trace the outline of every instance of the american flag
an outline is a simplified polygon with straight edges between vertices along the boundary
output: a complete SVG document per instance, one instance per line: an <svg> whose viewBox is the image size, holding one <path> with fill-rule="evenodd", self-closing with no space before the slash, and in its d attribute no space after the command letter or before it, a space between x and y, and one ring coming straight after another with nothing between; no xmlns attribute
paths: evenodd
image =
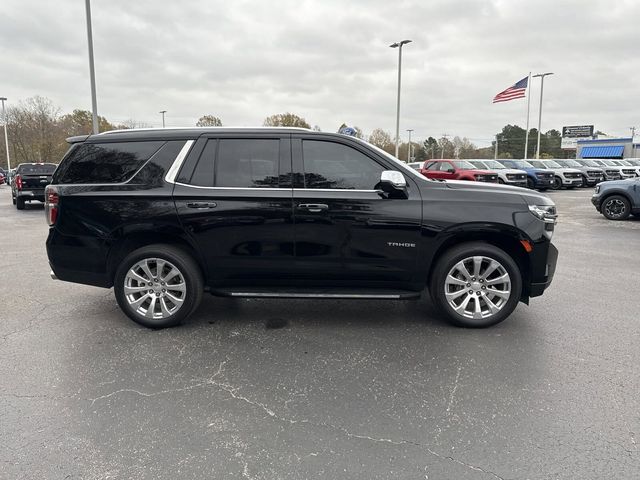
<svg viewBox="0 0 640 480"><path fill-rule="evenodd" d="M519 98L525 97L525 92L528 85L528 77L526 77L516 83L512 86L501 92L496 95L493 100L493 103L504 102Z"/></svg>

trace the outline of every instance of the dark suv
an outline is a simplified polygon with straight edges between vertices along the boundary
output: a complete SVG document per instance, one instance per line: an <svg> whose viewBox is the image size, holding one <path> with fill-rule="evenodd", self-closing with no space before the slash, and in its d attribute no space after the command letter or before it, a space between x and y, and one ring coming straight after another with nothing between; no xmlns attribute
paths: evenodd
<svg viewBox="0 0 640 480"><path fill-rule="evenodd" d="M103 287L114 287L116 299L124 312L136 322L155 329L179 324L197 308L203 291L231 297L343 298L358 299L416 299L427 286L434 302L453 324L472 327L485 327L503 321L520 302L542 294L552 280L558 252L551 243L556 217L554 203L546 196L520 188L479 183L429 180L371 144L348 136L290 128L226 129L224 128L146 130L108 133L68 139L73 145L63 159L46 194L46 213L50 228L46 246L54 278Z"/></svg>

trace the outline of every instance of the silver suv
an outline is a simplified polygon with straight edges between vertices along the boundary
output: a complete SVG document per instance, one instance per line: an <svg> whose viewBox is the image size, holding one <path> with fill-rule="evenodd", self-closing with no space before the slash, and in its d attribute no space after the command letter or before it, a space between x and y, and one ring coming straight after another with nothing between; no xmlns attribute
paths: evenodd
<svg viewBox="0 0 640 480"><path fill-rule="evenodd" d="M553 189L559 189L563 187L569 188L569 189L582 186L582 172L575 168L568 168L564 167L553 160L529 160L529 162L537 168L553 170L554 176Z"/></svg>
<svg viewBox="0 0 640 480"><path fill-rule="evenodd" d="M604 167L608 167L610 169L615 169L619 172L622 179L632 178L637 177L634 168L626 167L614 160L608 159L594 159L594 161Z"/></svg>
<svg viewBox="0 0 640 480"><path fill-rule="evenodd" d="M498 183L527 188L527 173L522 170L512 169L505 166L495 160L485 160L470 160L468 161L481 170L489 170L495 172L498 176Z"/></svg>
<svg viewBox="0 0 640 480"><path fill-rule="evenodd" d="M577 169L582 172L582 187L592 186L605 180L605 175L603 169L599 167L586 166L573 159L556 159L555 161L563 167L568 168Z"/></svg>
<svg viewBox="0 0 640 480"><path fill-rule="evenodd" d="M576 159L575 161L581 165L592 168L596 169L601 169L604 174L604 181L616 180L620 180L622 178L619 169L616 167L609 167L601 164L594 160L590 159Z"/></svg>

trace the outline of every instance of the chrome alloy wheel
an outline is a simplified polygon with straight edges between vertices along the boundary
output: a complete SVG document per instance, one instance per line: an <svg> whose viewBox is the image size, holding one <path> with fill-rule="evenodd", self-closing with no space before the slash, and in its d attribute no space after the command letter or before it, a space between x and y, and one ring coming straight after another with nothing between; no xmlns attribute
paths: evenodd
<svg viewBox="0 0 640 480"><path fill-rule="evenodd" d="M183 275L177 267L168 261L158 258L149 258L137 261L128 271L124 280L124 293L129 306L138 314L150 319L165 319L175 314L183 305L186 295L186 283Z"/></svg>
<svg viewBox="0 0 640 480"><path fill-rule="evenodd" d="M623 201L617 198L614 198L606 201L604 206L605 212L610 218L618 218L624 215L626 211L626 206Z"/></svg>
<svg viewBox="0 0 640 480"><path fill-rule="evenodd" d="M486 319L500 312L507 303L511 294L511 279L505 267L499 262L494 259L483 256L472 256L464 259L455 264L447 274L444 287L446 300L452 309L461 316L472 319Z"/></svg>

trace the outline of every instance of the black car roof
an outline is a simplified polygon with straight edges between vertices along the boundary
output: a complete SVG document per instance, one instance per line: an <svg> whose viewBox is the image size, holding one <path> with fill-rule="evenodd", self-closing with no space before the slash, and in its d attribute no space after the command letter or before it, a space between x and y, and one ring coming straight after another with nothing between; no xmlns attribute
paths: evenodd
<svg viewBox="0 0 640 480"><path fill-rule="evenodd" d="M263 134L267 133L284 134L290 134L301 133L313 135L323 135L336 136L344 138L344 135L335 133L313 131L305 128L285 127L191 127L187 128L162 128L140 129L117 130L109 131L94 135L69 137L66 142L73 143L78 143L86 141L90 143L120 141L150 140L195 139L204 134Z"/></svg>

